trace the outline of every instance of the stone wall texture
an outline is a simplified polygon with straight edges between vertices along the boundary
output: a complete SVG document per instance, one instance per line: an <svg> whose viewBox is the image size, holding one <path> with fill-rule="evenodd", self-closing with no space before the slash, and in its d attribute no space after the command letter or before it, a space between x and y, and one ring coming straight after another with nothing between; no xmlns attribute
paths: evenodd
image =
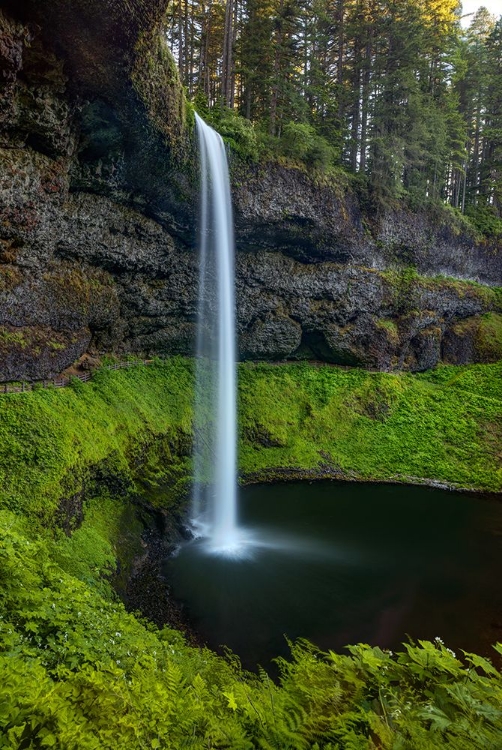
<svg viewBox="0 0 502 750"><path fill-rule="evenodd" d="M53 377L87 352L192 353L195 329L197 274L197 160L190 116L161 28L167 0L4 1L0 13L0 381ZM348 187L323 185L301 171L276 165L232 165L237 252L237 308L240 357L255 359L307 358L379 369L422 370L446 362L490 361L502 355L502 300L495 287L502 285L502 248L476 241L455 218L397 210L377 216L365 216L354 193Z"/></svg>

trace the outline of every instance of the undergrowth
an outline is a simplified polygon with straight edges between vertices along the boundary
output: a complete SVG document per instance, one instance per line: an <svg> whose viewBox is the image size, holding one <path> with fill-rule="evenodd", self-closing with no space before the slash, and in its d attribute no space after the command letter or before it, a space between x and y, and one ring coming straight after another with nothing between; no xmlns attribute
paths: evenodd
<svg viewBox="0 0 502 750"><path fill-rule="evenodd" d="M191 421L192 364L176 357L166 363L97 374L92 382L65 389L2 396L0 403L0 469L2 473L0 519L0 749L58 748L72 750L168 748L295 750L499 750L502 745L502 677L489 660L473 654L453 654L441 641L409 643L397 654L364 645L350 646L347 654L323 653L307 642L292 644L291 660L278 659L279 679L273 682L263 670L246 674L233 654L224 659L207 650L188 646L177 631L157 628L124 610L106 580L118 554L117 540L131 521L129 498L145 471L149 482L169 476L174 487L184 486L188 477ZM244 365L240 367L241 472L264 472L283 467L319 468L327 463L366 478L386 478L411 472L494 490L501 488L500 445L502 363L487 366L445 367L419 375L392 375L329 367ZM88 498L82 507L83 520L69 529L55 528L69 490Z"/></svg>
<svg viewBox="0 0 502 750"><path fill-rule="evenodd" d="M51 558L43 541L28 540L22 522L10 511L1 511L0 592L0 748L63 748L71 750L162 748L226 748L230 750L265 748L305 750L368 749L437 750L440 746L465 750L499 750L502 737L502 677L489 660L469 653L458 659L440 640L408 645L397 655L364 645L350 647L348 655L324 653L304 641L292 646L292 660L278 659L280 678L278 685L261 669L257 676L243 672L235 656L224 659L207 650L187 646L179 633L165 629L160 631L125 612L122 605L105 598L63 570Z"/></svg>

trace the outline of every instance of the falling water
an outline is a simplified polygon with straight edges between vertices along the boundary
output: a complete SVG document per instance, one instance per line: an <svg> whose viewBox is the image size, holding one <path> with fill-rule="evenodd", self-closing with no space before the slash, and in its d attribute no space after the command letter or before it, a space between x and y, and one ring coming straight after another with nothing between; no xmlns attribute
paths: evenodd
<svg viewBox="0 0 502 750"><path fill-rule="evenodd" d="M236 506L236 403L233 222L227 161L223 141L218 134L196 115L201 171L200 268L199 272L194 433L194 475L193 514L194 525L208 539L210 551L234 554L239 542Z"/></svg>

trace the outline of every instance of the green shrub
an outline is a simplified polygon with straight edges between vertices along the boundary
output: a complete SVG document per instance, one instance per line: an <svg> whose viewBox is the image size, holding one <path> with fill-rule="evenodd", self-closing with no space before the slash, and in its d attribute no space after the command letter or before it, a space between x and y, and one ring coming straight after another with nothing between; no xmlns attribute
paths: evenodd
<svg viewBox="0 0 502 750"><path fill-rule="evenodd" d="M327 141L322 136L318 135L312 126L304 123L289 122L284 125L281 136L280 143L280 147L282 154L294 161L297 160L303 162L308 166L316 169L325 170L332 164L334 153L333 149Z"/></svg>
<svg viewBox="0 0 502 750"><path fill-rule="evenodd" d="M213 127L217 130L224 140L229 146L241 159L252 162L257 161L259 156L258 149L258 144L255 129L250 121L240 116L233 110L221 107L215 107L200 114Z"/></svg>
<svg viewBox="0 0 502 750"><path fill-rule="evenodd" d="M466 207L466 215L480 232L485 235L491 237L498 238L502 236L502 218L497 215L493 207L486 205L471 206Z"/></svg>

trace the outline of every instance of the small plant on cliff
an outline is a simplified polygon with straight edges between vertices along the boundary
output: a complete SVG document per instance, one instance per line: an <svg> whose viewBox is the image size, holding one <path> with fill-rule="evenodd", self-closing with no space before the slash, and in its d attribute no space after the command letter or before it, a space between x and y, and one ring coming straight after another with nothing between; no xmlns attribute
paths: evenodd
<svg viewBox="0 0 502 750"><path fill-rule="evenodd" d="M233 110L223 107L215 107L211 109L202 108L200 111L202 118L206 120L211 126L215 128L232 150L242 159L253 162L257 160L259 155L257 136L254 128L251 122L240 116Z"/></svg>
<svg viewBox="0 0 502 750"><path fill-rule="evenodd" d="M28 345L28 341L27 341L23 332L19 331L12 330L4 327L0 327L0 348L2 345L7 346L16 346L22 349L26 348Z"/></svg>

